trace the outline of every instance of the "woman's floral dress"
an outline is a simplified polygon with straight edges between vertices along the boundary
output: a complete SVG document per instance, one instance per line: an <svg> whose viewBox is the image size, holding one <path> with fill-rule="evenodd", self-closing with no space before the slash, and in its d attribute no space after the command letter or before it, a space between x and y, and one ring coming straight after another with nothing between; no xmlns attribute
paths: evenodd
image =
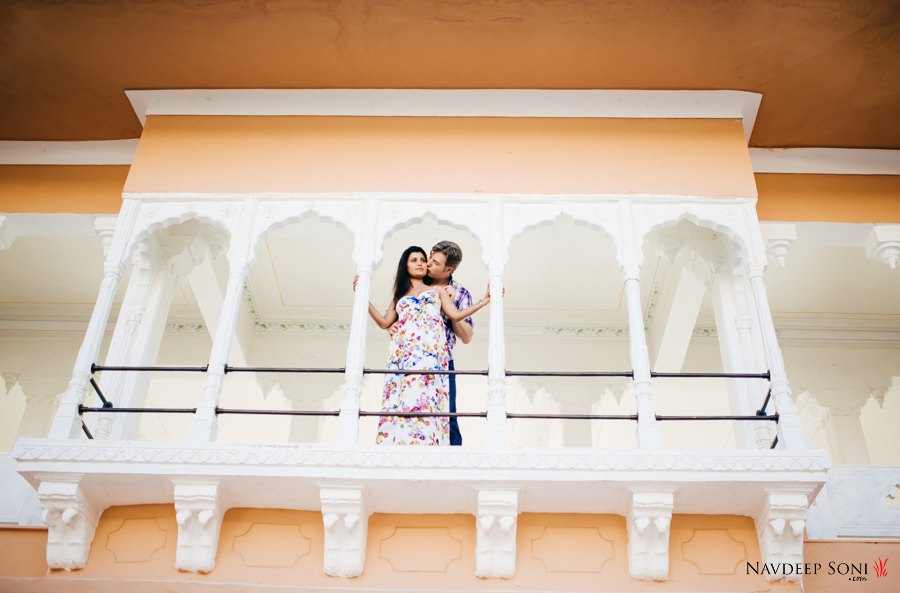
<svg viewBox="0 0 900 593"><path fill-rule="evenodd" d="M440 300L434 288L423 292L418 296L403 296L396 306L400 324L399 330L391 340L387 369L448 370L449 354L441 311ZM449 408L448 375L412 374L408 375L387 375L383 394L382 411L423 412L447 412ZM382 416L379 420L376 444L409 445L449 445L449 419L445 417L414 417Z"/></svg>

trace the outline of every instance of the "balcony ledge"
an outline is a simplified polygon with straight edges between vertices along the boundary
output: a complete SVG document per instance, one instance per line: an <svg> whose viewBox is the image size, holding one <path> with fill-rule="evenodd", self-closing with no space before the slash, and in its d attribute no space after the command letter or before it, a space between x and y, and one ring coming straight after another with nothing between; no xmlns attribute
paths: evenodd
<svg viewBox="0 0 900 593"><path fill-rule="evenodd" d="M519 512L627 513L633 492L672 492L675 513L757 515L769 491L787 491L806 494L811 502L824 484L830 461L826 452L819 450L626 450L517 448L511 449L430 448L304 444L241 444L86 441L21 439L13 451L20 473L36 488L44 481L77 480L96 508L135 504L172 503L175 482L206 481L219 483L224 508L273 508L321 510L320 489L348 487L362 488L370 512L393 513L476 513L479 489L518 489Z"/></svg>

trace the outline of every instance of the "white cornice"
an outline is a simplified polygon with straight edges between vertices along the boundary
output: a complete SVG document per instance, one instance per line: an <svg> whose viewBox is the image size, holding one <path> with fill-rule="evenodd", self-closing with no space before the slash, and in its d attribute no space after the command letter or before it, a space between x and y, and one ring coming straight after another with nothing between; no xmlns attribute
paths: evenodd
<svg viewBox="0 0 900 593"><path fill-rule="evenodd" d="M900 150L857 149L806 148L770 149L764 148L750 148L750 154L754 173L823 174L885 175L900 175Z"/></svg>
<svg viewBox="0 0 900 593"><path fill-rule="evenodd" d="M138 143L138 139L126 139L128 140L56 142L44 141L0 141L0 165L131 165Z"/></svg>
<svg viewBox="0 0 900 593"><path fill-rule="evenodd" d="M479 117L624 118L699 119L741 119L748 141L754 125L762 95L744 91L716 90L695 91L631 90L530 90L508 89L482 90L365 89L248 89L244 90L133 90L125 92L143 125L148 115L342 116Z"/></svg>

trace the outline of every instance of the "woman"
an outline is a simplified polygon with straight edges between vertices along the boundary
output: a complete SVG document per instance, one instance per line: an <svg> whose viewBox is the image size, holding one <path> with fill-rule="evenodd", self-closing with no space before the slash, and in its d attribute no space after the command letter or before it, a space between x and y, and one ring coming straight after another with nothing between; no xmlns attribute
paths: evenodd
<svg viewBox="0 0 900 593"><path fill-rule="evenodd" d="M383 316L370 302L369 313L379 327L386 329L399 320L398 330L391 339L387 368L410 370L448 370L449 356L441 310L452 320L459 321L475 312L480 307L474 306L461 312L454 305L452 299L444 288L429 286L427 275L427 255L422 248L413 245L404 251L398 263L391 304ZM398 374L387 376L384 387L382 407L383 412L427 412L446 413L449 406L447 375L427 374ZM423 417L381 416L375 444L449 445L449 419L445 417Z"/></svg>

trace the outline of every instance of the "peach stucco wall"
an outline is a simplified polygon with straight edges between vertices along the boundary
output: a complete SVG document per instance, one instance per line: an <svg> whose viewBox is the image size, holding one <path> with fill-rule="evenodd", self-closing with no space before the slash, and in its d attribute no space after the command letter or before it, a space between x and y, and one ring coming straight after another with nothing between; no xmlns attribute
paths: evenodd
<svg viewBox="0 0 900 593"><path fill-rule="evenodd" d="M178 532L172 505L145 505L107 508L98 525L86 568L75 572L47 571L43 559L46 536L45 531L0 530L0 541L12 554L0 561L0 591L119 591L124 583L139 591L169 591L177 581L178 591L242 591L250 585L253 591L273 591L290 584L314 590L336 587L346 590L417 590L430 587L449 590L594 591L799 591L797 585L768 583L762 576L746 574L745 563L760 560L754 524L748 517L677 515L673 518L670 542L670 579L662 582L642 582L629 577L627 563L627 532L624 517L613 515L554 514L520 514L517 529L517 574L512 580L480 579L475 576L475 518L470 515L371 515L369 522L364 575L350 580L330 578L323 573L324 532L320 512L234 508L224 515L215 569L206 575L179 572L174 568Z"/></svg>
<svg viewBox="0 0 900 593"><path fill-rule="evenodd" d="M759 219L770 221L801 221L867 223L900 223L900 176L874 175L823 175L801 174L756 174L756 181L759 193L757 207Z"/></svg>
<svg viewBox="0 0 900 593"><path fill-rule="evenodd" d="M224 192L328 192L361 191L407 192L587 193L651 193L706 196L755 197L756 189L740 120L688 120L544 118L297 117L151 116L147 121L125 188L128 192L173 191Z"/></svg>
<svg viewBox="0 0 900 593"><path fill-rule="evenodd" d="M102 166L4 165L0 168L0 213L117 213L121 206L122 192L128 172L129 166Z"/></svg>

